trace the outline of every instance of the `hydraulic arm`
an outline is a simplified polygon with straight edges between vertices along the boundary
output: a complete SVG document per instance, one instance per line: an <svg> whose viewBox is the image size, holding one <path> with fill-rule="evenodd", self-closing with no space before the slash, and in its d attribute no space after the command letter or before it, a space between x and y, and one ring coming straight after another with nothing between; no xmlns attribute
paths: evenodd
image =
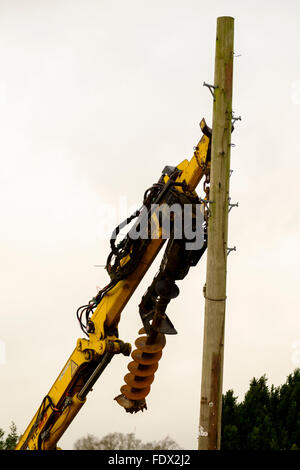
<svg viewBox="0 0 300 470"><path fill-rule="evenodd" d="M165 167L159 180L145 192L141 209L116 228L110 242L111 248L106 267L111 281L90 302L77 310L77 318L86 337L78 339L74 350L35 414L17 445L15 450L55 450L57 443L85 402L90 391L115 354L131 355L131 345L118 338L118 326L122 311L165 242L168 238L167 246L158 272L142 298L139 309L142 324L141 335L135 342L136 349L132 353L132 360L128 366L129 372L124 376L125 383L121 388L121 394L114 399L127 411L132 413L146 408L145 398L148 394L165 344L167 334L176 334L175 328L166 314L166 309L171 299L177 297L179 290L175 281L185 277L191 266L195 266L206 249L207 239L207 210L210 157L211 132L203 119L200 124L203 134L190 161L185 160L175 167ZM193 234L197 233L198 213L199 208L204 217L202 227L203 239L201 244L185 233ZM127 234L121 241L116 242L121 228L135 221ZM205 198L198 197L195 189L204 176ZM187 226L183 213L184 208L190 208ZM162 220L166 220L170 219L169 234Z"/></svg>

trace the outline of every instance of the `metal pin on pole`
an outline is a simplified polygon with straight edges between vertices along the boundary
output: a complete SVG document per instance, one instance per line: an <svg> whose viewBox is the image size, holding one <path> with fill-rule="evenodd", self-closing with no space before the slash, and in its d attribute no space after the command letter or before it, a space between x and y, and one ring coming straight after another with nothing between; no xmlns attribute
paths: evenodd
<svg viewBox="0 0 300 470"><path fill-rule="evenodd" d="M203 82L203 86L207 87L212 95L214 99L215 102L215 94L213 90L214 90L218 87L211 84L209 84L205 82Z"/></svg>
<svg viewBox="0 0 300 470"><path fill-rule="evenodd" d="M227 247L227 257L232 251L236 251L236 246L235 246L232 248Z"/></svg>

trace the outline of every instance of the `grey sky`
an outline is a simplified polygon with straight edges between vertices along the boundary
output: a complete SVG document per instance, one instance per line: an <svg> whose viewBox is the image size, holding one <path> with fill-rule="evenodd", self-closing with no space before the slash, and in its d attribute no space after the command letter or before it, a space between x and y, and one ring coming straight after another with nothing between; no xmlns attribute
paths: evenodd
<svg viewBox="0 0 300 470"><path fill-rule="evenodd" d="M0 0L0 106L1 288L0 351L5 348L5 360L0 361L1 389L1 427L7 429L13 419L20 432L24 430L73 350L81 333L75 314L77 307L87 302L108 279L104 270L93 265L105 263L109 250L108 238L102 236L103 212L108 205L118 211L141 203L144 190L157 180L165 164L175 165L191 155L201 135L199 123L203 116L211 126L212 100L202 81L213 82L216 18L223 15L235 17L235 52L242 55L234 61L234 112L242 117L233 134L231 196L240 206L230 212L229 244L238 248L228 257L228 292L225 346L224 391L230 388L242 399L252 377L266 373L270 384L280 385L300 363L299 278L299 213L300 23L300 6L298 1L238 2L173 1L28 1ZM97 383L80 413L60 442L62 449L72 448L74 441L90 432L100 437L110 432L134 432L142 440L157 440L169 435L187 449L197 448L204 306L202 289L205 279L205 258L179 286L182 294L167 309L179 335L168 339L148 400L148 411L129 417L113 400L122 384L129 358L116 357ZM123 313L119 329L121 339L134 343L140 327L138 304L159 264L158 258Z"/></svg>

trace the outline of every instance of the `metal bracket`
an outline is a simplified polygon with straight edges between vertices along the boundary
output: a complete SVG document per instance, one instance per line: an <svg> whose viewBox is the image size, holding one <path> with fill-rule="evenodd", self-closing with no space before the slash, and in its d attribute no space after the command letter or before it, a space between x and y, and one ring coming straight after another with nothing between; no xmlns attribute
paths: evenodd
<svg viewBox="0 0 300 470"><path fill-rule="evenodd" d="M236 120L237 121L241 121L241 119L242 121L241 116L235 117L236 116L232 116L232 124L234 124Z"/></svg>
<svg viewBox="0 0 300 470"><path fill-rule="evenodd" d="M228 213L230 212L233 207L238 207L238 202L234 204L230 203L231 199L230 197L228 198L229 204L229 208Z"/></svg>
<svg viewBox="0 0 300 470"><path fill-rule="evenodd" d="M203 82L203 86L206 86L208 88L214 99L215 102L215 95L213 91L211 90L214 89L219 88L216 86L212 85L205 82Z"/></svg>
<svg viewBox="0 0 300 470"><path fill-rule="evenodd" d="M227 257L229 255L231 251L236 251L236 246L235 246L232 248L227 247Z"/></svg>

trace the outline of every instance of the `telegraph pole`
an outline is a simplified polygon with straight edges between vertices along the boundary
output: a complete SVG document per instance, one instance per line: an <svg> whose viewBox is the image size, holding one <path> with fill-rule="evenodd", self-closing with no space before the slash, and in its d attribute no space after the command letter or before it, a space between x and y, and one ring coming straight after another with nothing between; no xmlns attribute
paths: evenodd
<svg viewBox="0 0 300 470"><path fill-rule="evenodd" d="M202 373L200 415L198 445L199 450L220 450L222 399L224 336L226 293L228 215L229 193L230 161L232 118L232 89L233 59L234 19L230 17L218 17L217 22L215 61L214 85L210 86L214 96L212 132L211 162L210 179L207 260L206 284L204 289L205 303L205 312Z"/></svg>

